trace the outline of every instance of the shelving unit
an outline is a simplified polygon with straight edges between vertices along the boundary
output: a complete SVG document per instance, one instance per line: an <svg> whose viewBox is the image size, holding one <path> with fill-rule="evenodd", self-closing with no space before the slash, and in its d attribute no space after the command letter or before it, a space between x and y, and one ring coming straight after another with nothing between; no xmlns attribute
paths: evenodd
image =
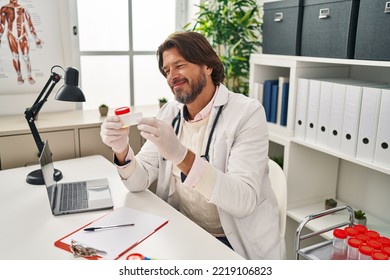
<svg viewBox="0 0 390 280"><path fill-rule="evenodd" d="M283 127L269 122L269 136L271 144L282 146L284 158L284 170L287 176L288 190L288 218L296 222L296 225L308 215L324 210L324 202L326 198L335 198L338 202L338 206L348 205L355 209L363 209L367 214L369 228L379 231L383 235L390 236L390 205L387 201L390 197L390 168L384 167L340 154L329 149L294 138L295 113L298 78L316 79L327 78L335 78L356 79L378 83L390 83L390 62L346 59L339 59L258 54L252 54L250 62L250 96L253 96L254 82L261 83L268 79L276 79L280 76L288 76L290 80L288 112L287 126ZM338 216L338 213L329 218L318 221L307 227L313 231L330 226ZM287 229L286 236L294 233L294 229ZM330 234L322 234L323 238L327 239L331 238ZM287 249L293 248L293 244L287 244Z"/></svg>

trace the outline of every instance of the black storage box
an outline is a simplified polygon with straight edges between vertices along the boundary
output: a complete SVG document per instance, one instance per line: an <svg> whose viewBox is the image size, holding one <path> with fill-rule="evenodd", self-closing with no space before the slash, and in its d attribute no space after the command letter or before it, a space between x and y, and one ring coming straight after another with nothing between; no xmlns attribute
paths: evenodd
<svg viewBox="0 0 390 280"><path fill-rule="evenodd" d="M292 55L300 55L300 41L302 17L302 0L285 0L274 2L264 3L263 30L262 29L263 44L262 42L263 53L269 54Z"/></svg>
<svg viewBox="0 0 390 280"><path fill-rule="evenodd" d="M360 4L355 47L355 59L381 60L390 60L390 0L362 0Z"/></svg>
<svg viewBox="0 0 390 280"><path fill-rule="evenodd" d="M357 19L359 7L359 0L305 0L303 6L302 40L301 45L301 56L308 56L336 58L353 58L355 46Z"/></svg>

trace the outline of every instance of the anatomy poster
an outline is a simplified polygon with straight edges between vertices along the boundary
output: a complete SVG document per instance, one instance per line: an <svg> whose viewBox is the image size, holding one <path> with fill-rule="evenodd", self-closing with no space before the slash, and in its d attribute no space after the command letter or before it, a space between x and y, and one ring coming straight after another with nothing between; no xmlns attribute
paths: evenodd
<svg viewBox="0 0 390 280"><path fill-rule="evenodd" d="M49 78L51 67L58 64L62 66L63 60L63 56L60 21L59 16L58 1L49 0L0 0L0 94L14 94L35 93L40 92Z"/></svg>

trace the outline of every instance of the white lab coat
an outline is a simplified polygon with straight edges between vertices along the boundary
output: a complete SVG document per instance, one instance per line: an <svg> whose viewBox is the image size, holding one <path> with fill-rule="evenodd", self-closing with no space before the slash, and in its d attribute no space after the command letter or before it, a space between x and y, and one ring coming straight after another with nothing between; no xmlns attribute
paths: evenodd
<svg viewBox="0 0 390 280"><path fill-rule="evenodd" d="M280 238L279 231L279 216L276 198L271 188L268 173L268 132L264 109L259 102L243 95L230 92L224 85L220 85L217 90L213 108L210 117L204 141L206 142L217 111L220 106L224 106L213 135L210 148L208 171L216 173L216 181L209 200L217 206L223 230L235 251L247 259L282 259L285 255L285 248L284 239ZM157 190L158 195L173 205L176 203L171 199L175 189L172 178L172 163L162 158L153 144L147 140L136 157L136 168L131 177L124 181L128 189L134 192L146 189L158 177ZM183 105L177 102L169 102L159 112L156 117L171 123Z"/></svg>

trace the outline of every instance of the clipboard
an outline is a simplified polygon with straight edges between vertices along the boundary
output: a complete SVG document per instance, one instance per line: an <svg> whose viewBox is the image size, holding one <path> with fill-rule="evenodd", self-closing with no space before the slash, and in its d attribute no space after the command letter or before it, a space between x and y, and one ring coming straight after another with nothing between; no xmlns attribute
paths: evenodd
<svg viewBox="0 0 390 280"><path fill-rule="evenodd" d="M72 240L76 241L87 246L98 250L97 256L89 257L84 257L87 259L103 259L114 260L118 259L127 252L139 244L167 224L168 220L162 217L127 207L121 207L111 211L94 221L55 241L54 245L61 249L71 252L70 245ZM107 229L92 231L84 231L83 229L87 227L96 227L110 225L125 224L128 223L134 223L134 226Z"/></svg>

